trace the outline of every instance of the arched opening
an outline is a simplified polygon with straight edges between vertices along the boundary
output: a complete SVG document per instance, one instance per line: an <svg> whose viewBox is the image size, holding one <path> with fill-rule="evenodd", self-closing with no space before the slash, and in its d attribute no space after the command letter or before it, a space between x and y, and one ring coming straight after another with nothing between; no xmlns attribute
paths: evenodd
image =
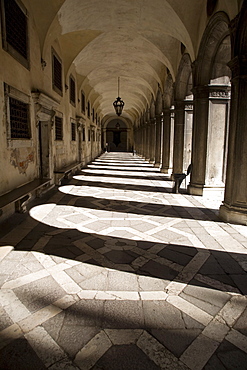
<svg viewBox="0 0 247 370"><path fill-rule="evenodd" d="M229 115L230 93L231 88L230 83L231 71L227 64L231 58L231 46L228 26L230 21L225 13L219 12L214 15L210 20L205 30L201 43L193 74L194 113L193 120L192 159L193 170L189 187L189 193L197 195L204 195L208 192L223 197L225 184L225 178L227 154L227 144Z"/></svg>
<svg viewBox="0 0 247 370"><path fill-rule="evenodd" d="M105 145L107 150L113 152L125 152L129 150L128 145L128 132L127 125L122 120L117 118L112 120L107 124L106 129L106 141Z"/></svg>
<svg viewBox="0 0 247 370"><path fill-rule="evenodd" d="M175 85L174 94L174 105L175 109L174 113L174 134L173 157L173 173L184 173L187 169L191 161L192 132L193 110L192 78L191 58L188 54L184 54L181 60Z"/></svg>

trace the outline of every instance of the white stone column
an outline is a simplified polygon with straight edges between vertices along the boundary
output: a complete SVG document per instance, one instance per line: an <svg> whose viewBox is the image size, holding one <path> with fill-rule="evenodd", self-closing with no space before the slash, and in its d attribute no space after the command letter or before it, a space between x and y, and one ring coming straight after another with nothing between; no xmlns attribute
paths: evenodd
<svg viewBox="0 0 247 370"><path fill-rule="evenodd" d="M184 101L177 101L176 103L175 101L174 114L174 133L173 154L173 174L176 173L183 173L184 171L183 165L184 151L184 128L185 122L184 109L185 105Z"/></svg>
<svg viewBox="0 0 247 370"><path fill-rule="evenodd" d="M204 195L207 193L214 194L212 193L223 194L224 190L224 174L226 155L226 143L228 120L228 110L230 95L230 87L222 85L212 85L208 86L199 86L195 90L193 129L192 160L192 171L190 184L188 189L190 194L199 195Z"/></svg>
<svg viewBox="0 0 247 370"><path fill-rule="evenodd" d="M156 115L156 132L155 149L155 167L159 168L161 165L161 136L163 120L163 115Z"/></svg>
<svg viewBox="0 0 247 370"><path fill-rule="evenodd" d="M163 145L162 152L162 157L161 172L166 174L170 174L171 172L171 121L171 112L170 108L166 108L168 109L164 109L163 114L164 114L163 123L163 140L162 147Z"/></svg>

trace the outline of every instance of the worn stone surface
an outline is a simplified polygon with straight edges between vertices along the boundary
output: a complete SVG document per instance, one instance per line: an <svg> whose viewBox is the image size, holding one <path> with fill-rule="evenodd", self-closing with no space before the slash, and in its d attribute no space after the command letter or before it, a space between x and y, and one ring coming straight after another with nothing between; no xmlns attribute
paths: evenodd
<svg viewBox="0 0 247 370"><path fill-rule="evenodd" d="M133 166L140 166L137 179L127 176L125 171L112 169L111 176L100 170L102 158L118 158L118 165L135 159L129 153L113 154L107 153L97 160L97 173L83 171L57 192L54 190L43 199L38 200L26 216L14 215L5 231L0 231L0 244L5 248L0 255L0 301L1 305L0 334L0 357L4 359L0 365L0 369L74 369L79 370L114 369L149 369L211 370L245 369L247 352L246 338L247 332L246 265L246 237L242 228L220 222L213 211L207 209L205 200L183 194L171 193L172 182L157 170L141 172L145 167L153 168L143 160L136 156Z"/></svg>

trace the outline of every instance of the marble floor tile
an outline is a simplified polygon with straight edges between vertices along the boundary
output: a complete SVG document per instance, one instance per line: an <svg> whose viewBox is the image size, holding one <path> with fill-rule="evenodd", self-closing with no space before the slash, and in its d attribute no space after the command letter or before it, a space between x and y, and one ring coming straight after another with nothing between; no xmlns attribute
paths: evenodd
<svg viewBox="0 0 247 370"><path fill-rule="evenodd" d="M247 361L247 300L246 296L247 260L247 230L245 226L225 223L218 219L217 208L220 204L219 200L188 195L184 183L180 194L172 193L173 181L140 157L127 153L104 153L60 187L54 188L32 204L25 215L14 214L0 233L0 369L21 370L38 369L117 370L120 360L125 370L156 370L160 369L173 370L222 370L245 369Z"/></svg>

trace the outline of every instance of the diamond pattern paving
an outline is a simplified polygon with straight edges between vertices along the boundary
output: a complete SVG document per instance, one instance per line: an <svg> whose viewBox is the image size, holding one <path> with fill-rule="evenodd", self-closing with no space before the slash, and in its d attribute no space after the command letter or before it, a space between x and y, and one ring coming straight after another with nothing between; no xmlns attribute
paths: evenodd
<svg viewBox="0 0 247 370"><path fill-rule="evenodd" d="M210 208L206 199L187 195L183 186L180 194L173 194L171 190L173 185L169 178L141 158L128 153L105 153L65 184L54 189L31 205L28 213L21 215L16 214L9 220L1 225L0 238L0 369L36 369L127 370L186 369L197 370L246 369L247 359L247 312L246 283L247 261L247 235L246 226L231 225L220 221L217 214L220 200L210 201Z"/></svg>

